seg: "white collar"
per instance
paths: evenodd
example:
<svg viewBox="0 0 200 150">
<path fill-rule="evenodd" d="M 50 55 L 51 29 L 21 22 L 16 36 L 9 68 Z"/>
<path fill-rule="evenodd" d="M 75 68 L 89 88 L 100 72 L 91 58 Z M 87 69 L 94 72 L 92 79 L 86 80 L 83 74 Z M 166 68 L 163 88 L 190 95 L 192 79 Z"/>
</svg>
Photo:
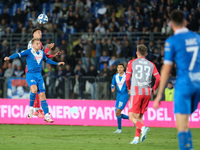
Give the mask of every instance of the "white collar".
<svg viewBox="0 0 200 150">
<path fill-rule="evenodd" d="M 124 77 L 125 73 L 125 71 L 122 76 L 119 75 L 119 73 L 118 73 L 119 77 L 123 77 Z"/>
<path fill-rule="evenodd" d="M 188 28 L 184 27 L 183 28 L 177 29 L 174 34 L 175 35 L 182 33 L 188 32 L 189 31 Z"/>
</svg>

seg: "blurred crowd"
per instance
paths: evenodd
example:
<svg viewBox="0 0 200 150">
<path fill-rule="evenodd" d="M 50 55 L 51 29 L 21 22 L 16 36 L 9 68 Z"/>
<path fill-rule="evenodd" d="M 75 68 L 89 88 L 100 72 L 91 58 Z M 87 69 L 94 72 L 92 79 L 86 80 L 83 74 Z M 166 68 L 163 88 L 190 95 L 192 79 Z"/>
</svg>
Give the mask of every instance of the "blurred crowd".
<svg viewBox="0 0 200 150">
<path fill-rule="evenodd" d="M 52 59 L 58 61 L 64 61 L 67 65 L 63 67 L 56 67 L 49 65 L 44 65 L 44 70 L 43 74 L 47 83 L 50 97 L 63 97 L 59 95 L 55 96 L 53 90 L 56 86 L 62 93 L 63 87 L 63 79 L 72 76 L 76 77 L 71 83 L 71 91 L 75 85 L 75 80 L 78 80 L 83 76 L 101 77 L 106 79 L 112 77 L 116 72 L 116 67 L 118 63 L 123 63 L 126 67 L 129 60 L 136 58 L 136 48 L 138 44 L 145 44 L 148 48 L 148 54 L 147 59 L 154 62 L 159 71 L 162 65 L 164 53 L 163 39 L 159 38 L 155 40 L 147 39 L 143 38 L 138 34 L 136 39 L 130 33 L 138 33 L 148 34 L 153 32 L 159 33 L 160 37 L 166 37 L 173 33 L 170 28 L 169 15 L 173 9 L 180 9 L 184 11 L 186 19 L 188 23 L 187 27 L 193 31 L 200 32 L 200 1 L 185 0 L 181 1 L 177 0 L 97 0 L 99 1 L 91 0 L 8 0 L 10 1 L 0 0 L 3 4 L 0 4 L 0 38 L 2 42 L 0 45 L 0 77 L 4 77 L 8 78 L 13 76 L 18 77 L 25 77 L 24 69 L 25 65 L 25 60 L 16 59 L 9 63 L 3 62 L 3 58 L 27 48 L 22 46 L 21 43 L 28 42 L 32 38 L 28 39 L 26 33 L 30 33 L 36 27 L 40 27 L 43 32 L 43 41 L 44 47 L 53 42 L 52 40 L 55 33 L 58 38 L 56 42 L 58 44 L 48 53 L 55 54 L 58 50 L 62 54 Z M 20 40 L 16 45 L 14 49 L 9 48 L 10 36 L 14 33 L 21 33 Z M 37 16 L 41 13 L 45 13 L 49 20 L 47 24 L 41 25 L 37 23 Z M 68 34 L 83 33 L 70 43 Z M 95 88 L 94 84 L 96 80 L 88 80 L 91 85 L 91 92 Z M 176 67 L 175 63 L 171 75 L 176 77 Z M 79 97 L 84 99 L 84 93 L 80 93 L 83 90 L 79 90 Z M 85 83 L 77 85 L 79 89 L 85 87 L 86 81 Z M 90 96 L 94 98 L 94 93 Z M 105 84 L 101 85 L 106 88 Z M 103 83 L 105 80 L 101 80 Z"/>
</svg>

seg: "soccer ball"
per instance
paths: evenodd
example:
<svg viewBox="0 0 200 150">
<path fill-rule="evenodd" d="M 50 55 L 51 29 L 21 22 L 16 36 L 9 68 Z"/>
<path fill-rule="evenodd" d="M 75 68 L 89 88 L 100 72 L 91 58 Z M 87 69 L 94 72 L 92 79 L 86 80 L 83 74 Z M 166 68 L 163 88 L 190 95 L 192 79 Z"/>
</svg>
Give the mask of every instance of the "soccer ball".
<svg viewBox="0 0 200 150">
<path fill-rule="evenodd" d="M 40 24 L 46 24 L 48 22 L 48 18 L 47 15 L 43 14 L 40 14 L 37 19 L 37 22 Z"/>
</svg>

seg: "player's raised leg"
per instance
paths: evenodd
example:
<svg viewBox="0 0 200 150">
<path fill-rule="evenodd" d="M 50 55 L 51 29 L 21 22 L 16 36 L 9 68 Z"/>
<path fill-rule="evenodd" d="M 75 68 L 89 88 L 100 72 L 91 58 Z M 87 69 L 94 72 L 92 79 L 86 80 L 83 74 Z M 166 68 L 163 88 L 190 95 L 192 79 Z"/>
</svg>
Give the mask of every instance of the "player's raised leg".
<svg viewBox="0 0 200 150">
<path fill-rule="evenodd" d="M 31 119 L 33 114 L 33 106 L 35 99 L 37 91 L 37 86 L 35 85 L 31 85 L 30 90 L 31 90 L 30 99 L 30 108 L 28 114 L 28 118 Z"/>
</svg>

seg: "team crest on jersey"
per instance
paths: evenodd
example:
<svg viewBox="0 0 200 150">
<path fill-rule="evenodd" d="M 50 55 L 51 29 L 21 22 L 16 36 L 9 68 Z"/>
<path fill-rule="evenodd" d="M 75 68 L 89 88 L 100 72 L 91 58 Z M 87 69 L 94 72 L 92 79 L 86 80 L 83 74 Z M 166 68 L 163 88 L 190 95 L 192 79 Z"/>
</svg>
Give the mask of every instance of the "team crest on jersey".
<svg viewBox="0 0 200 150">
<path fill-rule="evenodd" d="M 43 56 L 43 51 L 41 50 L 37 51 L 40 53 L 38 55 L 35 50 L 32 49 L 31 52 L 34 56 L 34 60 L 36 60 L 39 65 L 42 60 Z"/>
</svg>

